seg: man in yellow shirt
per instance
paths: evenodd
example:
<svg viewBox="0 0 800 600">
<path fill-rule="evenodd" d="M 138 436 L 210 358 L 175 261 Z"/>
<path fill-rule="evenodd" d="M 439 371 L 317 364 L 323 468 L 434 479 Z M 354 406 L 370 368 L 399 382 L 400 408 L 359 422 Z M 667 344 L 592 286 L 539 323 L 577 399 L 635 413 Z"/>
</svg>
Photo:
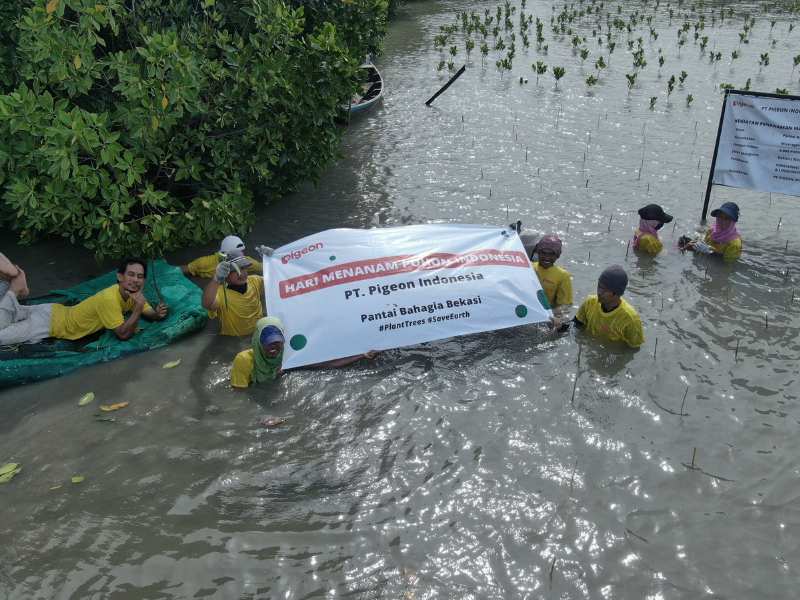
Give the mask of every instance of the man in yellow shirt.
<svg viewBox="0 0 800 600">
<path fill-rule="evenodd" d="M 629 347 L 638 348 L 644 343 L 644 334 L 642 324 L 639 316 L 635 309 L 622 298 L 628 282 L 627 274 L 621 266 L 613 265 L 602 272 L 598 280 L 597 294 L 588 296 L 581 305 L 573 321 L 578 328 L 585 328 L 591 335 L 614 342 L 620 341 L 626 343 Z"/>
<path fill-rule="evenodd" d="M 533 262 L 532 266 L 538 277 L 546 297 L 552 309 L 571 306 L 573 302 L 573 297 L 571 277 L 570 273 L 561 267 L 555 265 L 556 260 L 560 257 L 562 249 L 562 243 L 556 234 L 549 234 L 541 238 L 535 246 L 535 251 L 538 256 L 538 261 Z"/>
<path fill-rule="evenodd" d="M 204 287 L 202 303 L 208 312 L 210 318 L 220 318 L 220 334 L 225 335 L 236 336 L 251 335 L 258 320 L 266 314 L 261 301 L 264 297 L 264 282 L 262 276 L 247 274 L 252 262 L 243 255 L 231 261 L 222 261 L 215 267 L 214 278 Z"/>
<path fill-rule="evenodd" d="M 245 255 L 245 245 L 242 239 L 237 236 L 231 235 L 224 238 L 221 243 L 219 252 L 214 254 L 200 257 L 181 267 L 183 273 L 202 278 L 213 278 L 217 265 L 224 260 L 231 260 Z M 247 257 L 251 264 L 249 271 L 260 275 L 263 274 L 263 268 L 261 263 L 253 258 Z"/>
<path fill-rule="evenodd" d="M 74 306 L 68 306 L 53 303 L 25 306 L 18 303 L 19 291 L 28 288 L 24 273 L 20 268 L 20 275 L 12 280 L 10 289 L 0 301 L 0 345 L 38 342 L 47 337 L 71 340 L 76 340 L 92 334 L 102 329 L 112 330 L 119 339 L 126 340 L 135 335 L 140 317 L 152 320 L 161 320 L 167 317 L 168 309 L 165 304 L 159 304 L 155 310 L 146 301 L 142 292 L 147 272 L 146 262 L 140 259 L 131 258 L 123 261 L 117 271 L 117 283 L 97 293 Z"/>
</svg>

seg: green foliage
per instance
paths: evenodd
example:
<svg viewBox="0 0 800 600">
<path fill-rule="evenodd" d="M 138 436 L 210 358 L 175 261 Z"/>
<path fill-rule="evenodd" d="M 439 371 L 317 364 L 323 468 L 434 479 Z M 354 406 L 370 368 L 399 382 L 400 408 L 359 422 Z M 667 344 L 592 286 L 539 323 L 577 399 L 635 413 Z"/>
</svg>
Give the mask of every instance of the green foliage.
<svg viewBox="0 0 800 600">
<path fill-rule="evenodd" d="M 148 255 L 246 230 L 252 221 L 254 199 L 268 200 L 293 189 L 301 181 L 315 179 L 336 156 L 340 134 L 335 120 L 355 88 L 357 67 L 365 49 L 377 48 L 378 35 L 362 21 L 375 17 L 379 30 L 386 0 L 362 0 L 291 8 L 279 0 L 103 0 L 26 0 L 16 29 L 3 20 L 4 39 L 12 39 L 12 51 L 0 57 L 0 75 L 5 95 L 0 96 L 0 214 L 25 243 L 46 235 L 61 235 L 106 257 L 137 252 Z M 0 14 L 13 16 L 13 9 L 3 7 Z"/>
</svg>

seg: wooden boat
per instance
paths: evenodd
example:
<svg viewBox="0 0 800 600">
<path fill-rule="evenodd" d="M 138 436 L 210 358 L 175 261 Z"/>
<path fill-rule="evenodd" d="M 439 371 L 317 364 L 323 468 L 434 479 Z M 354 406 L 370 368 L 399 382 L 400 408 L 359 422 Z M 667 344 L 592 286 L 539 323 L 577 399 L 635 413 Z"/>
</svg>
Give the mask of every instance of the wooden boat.
<svg viewBox="0 0 800 600">
<path fill-rule="evenodd" d="M 369 109 L 378 103 L 383 98 L 383 82 L 381 74 L 373 64 L 369 63 L 365 63 L 360 66 L 365 75 L 362 81 L 360 92 L 353 98 L 349 106 L 349 111 L 350 115 L 358 114 Z"/>
</svg>

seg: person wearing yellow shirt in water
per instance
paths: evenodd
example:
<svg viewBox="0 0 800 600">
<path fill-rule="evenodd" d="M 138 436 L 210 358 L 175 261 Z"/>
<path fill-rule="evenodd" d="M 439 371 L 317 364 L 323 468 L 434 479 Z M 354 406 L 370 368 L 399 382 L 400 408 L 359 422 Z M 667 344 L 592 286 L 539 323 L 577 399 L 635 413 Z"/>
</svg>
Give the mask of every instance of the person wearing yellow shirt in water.
<svg viewBox="0 0 800 600">
<path fill-rule="evenodd" d="M 112 330 L 119 339 L 126 340 L 134 335 L 141 317 L 151 320 L 161 320 L 167 317 L 168 309 L 165 304 L 159 304 L 154 310 L 146 301 L 142 292 L 147 272 L 146 262 L 136 258 L 123 260 L 117 271 L 117 283 L 72 306 L 51 303 L 26 306 L 18 304 L 19 292 L 28 288 L 24 272 L 20 269 L 20 274 L 11 281 L 11 287 L 0 302 L 0 345 L 37 342 L 47 337 L 71 340 L 76 340 L 92 334 L 102 329 Z"/>
<path fill-rule="evenodd" d="M 216 266 L 214 278 L 204 287 L 202 305 L 208 312 L 210 318 L 218 318 L 220 322 L 220 331 L 221 335 L 240 336 L 252 334 L 256 323 L 265 313 L 262 303 L 264 296 L 264 282 L 262 276 L 247 274 L 251 263 L 247 257 L 240 256 L 232 261 L 222 261 Z"/>
<path fill-rule="evenodd" d="M 704 242 L 689 241 L 683 245 L 683 249 L 690 250 L 701 253 L 710 254 L 722 257 L 727 262 L 733 262 L 740 257 L 742 250 L 742 239 L 736 227 L 739 217 L 739 206 L 732 202 L 727 202 L 711 212 L 711 216 L 716 218 L 714 225 L 705 232 Z"/>
<path fill-rule="evenodd" d="M 661 206 L 657 204 L 649 204 L 638 210 L 640 221 L 637 231 L 635 231 L 632 245 L 635 250 L 644 252 L 652 256 L 659 254 L 664 247 L 658 236 L 658 231 L 662 228 L 664 224 L 672 221 L 673 217 L 665 212 Z"/>
<path fill-rule="evenodd" d="M 231 386 L 237 389 L 245 389 L 251 385 L 276 380 L 283 372 L 282 367 L 283 351 L 285 340 L 281 321 L 273 317 L 263 317 L 257 321 L 251 340 L 252 347 L 237 354 L 234 360 L 231 372 Z M 372 359 L 378 354 L 374 350 L 364 354 L 334 360 L 308 366 L 312 368 L 337 368 L 351 364 L 363 358 Z"/>
<path fill-rule="evenodd" d="M 552 309 L 571 306 L 573 302 L 572 282 L 570 273 L 561 267 L 554 264 L 560 256 L 562 251 L 562 243 L 556 234 L 549 234 L 541 238 L 535 246 L 535 250 L 539 261 L 533 262 L 532 266 L 538 277 L 546 297 Z"/>
<path fill-rule="evenodd" d="M 613 265 L 602 272 L 598 280 L 596 295 L 589 295 L 581 305 L 573 321 L 578 328 L 584 328 L 593 336 L 616 342 L 621 341 L 633 348 L 639 348 L 644 342 L 644 333 L 640 318 L 635 309 L 622 298 L 628 282 L 627 274 L 621 266 Z"/>
<path fill-rule="evenodd" d="M 217 265 L 224 260 L 230 260 L 244 255 L 245 251 L 245 245 L 242 239 L 233 235 L 224 238 L 221 243 L 219 252 L 214 254 L 200 257 L 180 267 L 184 274 L 188 274 L 200 278 L 212 278 L 215 273 Z M 247 257 L 251 264 L 249 270 L 253 273 L 263 275 L 263 268 L 261 263 L 253 258 Z"/>
</svg>

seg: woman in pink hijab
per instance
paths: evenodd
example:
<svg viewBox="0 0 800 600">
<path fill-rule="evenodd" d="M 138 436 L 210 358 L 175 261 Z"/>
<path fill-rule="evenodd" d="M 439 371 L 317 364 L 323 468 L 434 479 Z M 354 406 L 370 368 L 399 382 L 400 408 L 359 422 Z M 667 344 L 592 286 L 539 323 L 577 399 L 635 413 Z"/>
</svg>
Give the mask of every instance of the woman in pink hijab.
<svg viewBox="0 0 800 600">
<path fill-rule="evenodd" d="M 742 240 L 736 226 L 739 218 L 739 206 L 732 202 L 727 202 L 711 212 L 711 216 L 715 218 L 715 222 L 712 227 L 707 230 L 704 240 L 704 244 L 696 242 L 690 242 L 686 245 L 686 249 L 708 253 L 720 256 L 727 262 L 735 261 L 740 257 L 742 249 Z"/>
<path fill-rule="evenodd" d="M 635 250 L 641 251 L 653 256 L 657 255 L 663 249 L 663 245 L 658 236 L 658 231 L 662 228 L 664 224 L 672 221 L 673 217 L 665 212 L 661 206 L 657 204 L 650 204 L 638 210 L 640 221 L 638 228 L 635 232 L 632 245 Z"/>
</svg>

